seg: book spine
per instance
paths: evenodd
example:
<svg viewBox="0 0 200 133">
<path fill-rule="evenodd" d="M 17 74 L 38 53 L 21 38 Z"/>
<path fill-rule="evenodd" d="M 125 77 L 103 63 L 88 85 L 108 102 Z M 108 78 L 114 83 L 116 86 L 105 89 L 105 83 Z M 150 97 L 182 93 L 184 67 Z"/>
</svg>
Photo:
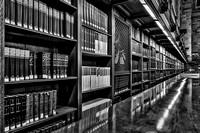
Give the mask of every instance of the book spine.
<svg viewBox="0 0 200 133">
<path fill-rule="evenodd" d="M 53 64 L 52 62 L 53 68 L 53 78 L 56 78 L 57 74 L 57 53 L 53 53 Z"/>
<path fill-rule="evenodd" d="M 28 0 L 28 27 L 29 29 L 33 29 L 33 0 Z"/>
<path fill-rule="evenodd" d="M 15 63 L 15 73 L 16 81 L 19 81 L 20 79 L 20 49 L 16 49 L 16 55 L 15 53 L 16 58 Z"/>
<path fill-rule="evenodd" d="M 56 69 L 57 67 L 56 73 L 57 71 L 57 75 L 56 78 L 60 78 L 60 67 L 61 63 L 60 65 L 61 61 L 61 57 L 60 54 L 57 54 L 57 61 L 56 65 L 57 63 Z"/>
<path fill-rule="evenodd" d="M 48 54 L 49 53 L 44 52 L 43 54 L 42 52 L 42 78 L 46 79 L 48 77 L 47 74 L 47 68 L 48 56 L 47 58 Z"/>
<path fill-rule="evenodd" d="M 74 16 L 72 14 L 71 19 L 71 23 L 70 28 L 71 26 L 70 33 L 71 39 L 74 39 Z"/>
<path fill-rule="evenodd" d="M 60 78 L 64 78 L 64 55 L 62 54 L 60 54 Z"/>
<path fill-rule="evenodd" d="M 70 38 L 70 17 L 69 13 L 66 12 L 65 14 L 66 18 L 66 37 L 69 38 Z"/>
<path fill-rule="evenodd" d="M 49 7 L 48 14 L 48 25 L 49 33 L 52 34 L 53 34 L 53 11 L 51 7 Z"/>
<path fill-rule="evenodd" d="M 34 112 L 33 110 L 34 121 L 40 120 L 39 119 L 39 94 L 38 93 L 34 93 L 33 96 L 34 100 L 33 101 L 33 106 Z"/>
<path fill-rule="evenodd" d="M 49 110 L 48 114 L 49 116 L 53 115 L 53 91 L 49 91 L 48 104 L 48 112 Z"/>
<path fill-rule="evenodd" d="M 56 11 L 56 32 L 59 37 L 60 35 L 60 13 L 57 9 Z"/>
<path fill-rule="evenodd" d="M 9 122 L 9 128 L 10 130 L 15 129 L 15 107 L 16 105 L 15 100 L 15 96 L 11 97 L 10 98 L 10 115 L 9 119 L 10 117 Z"/>
<path fill-rule="evenodd" d="M 29 114 L 29 123 L 33 122 L 34 118 L 34 95 L 35 94 L 31 93 L 29 95 L 29 107 L 26 108 L 30 110 L 28 112 Z"/>
<path fill-rule="evenodd" d="M 17 24 L 18 26 L 22 26 L 22 3 L 23 5 L 22 0 L 16 0 L 17 8 L 17 17 L 16 15 Z"/>
<path fill-rule="evenodd" d="M 26 105 L 26 123 L 27 125 L 30 121 L 30 111 L 31 113 L 30 106 L 30 94 L 26 94 L 26 100 L 27 98 Z"/>
<path fill-rule="evenodd" d="M 10 23 L 11 17 L 11 0 L 5 0 L 5 21 L 6 23 Z"/>
<path fill-rule="evenodd" d="M 33 75 L 34 79 L 37 79 L 38 78 L 37 67 L 37 60 L 38 60 L 37 56 L 38 58 L 37 53 L 34 52 L 33 55 Z"/>
<path fill-rule="evenodd" d="M 46 71 L 47 75 L 46 73 L 48 79 L 52 78 L 51 77 L 51 55 L 52 54 L 48 53 L 46 55 L 46 64 L 45 62 L 46 66 Z"/>
<path fill-rule="evenodd" d="M 53 19 L 53 29 L 52 27 L 53 31 L 53 34 L 56 35 L 56 23 L 57 25 L 56 20 L 56 10 L 54 9 L 52 9 L 52 13 L 53 17 L 52 15 Z"/>
<path fill-rule="evenodd" d="M 29 59 L 29 78 L 32 79 L 34 78 L 34 52 L 30 52 Z"/>
<path fill-rule="evenodd" d="M 66 78 L 67 77 L 67 73 L 68 63 L 68 57 L 69 59 L 68 55 L 64 55 L 64 77 Z"/>
<path fill-rule="evenodd" d="M 84 52 L 84 34 L 85 36 L 84 32 L 85 28 L 83 27 L 82 26 L 81 35 L 81 48 Z"/>
<path fill-rule="evenodd" d="M 44 2 L 43 7 L 44 16 L 43 14 L 44 20 L 44 25 L 43 23 L 44 31 L 45 33 L 49 33 L 48 30 L 48 24 L 49 26 L 48 19 L 48 8 L 46 4 Z"/>
<path fill-rule="evenodd" d="M 15 57 L 16 53 L 16 52 L 15 48 L 11 48 L 9 49 L 10 61 L 10 81 L 16 81 L 15 72 L 15 63 L 16 55 Z"/>
<path fill-rule="evenodd" d="M 10 48 L 9 47 L 5 47 L 5 52 L 4 50 L 5 55 L 4 53 L 5 57 L 5 72 L 4 76 L 5 74 L 4 78 L 4 82 L 9 82 L 10 80 L 10 76 L 9 72 L 10 62 L 9 64 L 10 60 L 10 56 L 9 52 Z"/>
<path fill-rule="evenodd" d="M 60 33 L 61 37 L 64 37 L 63 31 L 64 27 L 63 29 L 64 21 L 64 13 L 62 12 L 60 12 L 60 26 L 59 30 L 60 28 Z"/>
<path fill-rule="evenodd" d="M 39 116 L 40 119 L 44 118 L 44 92 L 40 92 L 39 95 L 39 113 L 40 111 Z"/>
<path fill-rule="evenodd" d="M 26 112 L 27 114 L 26 109 L 26 105 L 27 99 L 26 95 L 22 95 L 21 98 L 21 106 L 20 104 L 21 107 L 20 112 L 21 116 L 20 114 L 19 116 L 21 120 L 20 122 L 21 124 L 21 126 L 25 126 L 26 124 Z"/>
<path fill-rule="evenodd" d="M 28 28 L 28 0 L 23 0 L 23 27 Z"/>
<path fill-rule="evenodd" d="M 25 56 L 25 79 L 28 80 L 30 76 L 29 71 L 30 71 L 29 68 L 30 70 L 29 65 L 30 51 L 29 50 L 25 50 L 25 54 L 24 52 Z"/>
<path fill-rule="evenodd" d="M 16 0 L 11 0 L 11 24 L 15 25 L 16 23 L 16 15 L 15 17 L 16 9 L 16 5 L 15 7 L 16 3 Z"/>
<path fill-rule="evenodd" d="M 39 1 L 39 15 L 38 13 L 39 17 L 38 15 L 39 19 L 39 31 L 43 32 L 44 30 L 43 31 L 44 18 L 43 5 L 44 5 L 43 2 Z"/>
<path fill-rule="evenodd" d="M 10 109 L 10 99 L 6 97 L 5 99 L 4 97 L 4 124 L 5 122 L 4 126 L 4 130 L 5 132 L 9 131 L 9 123 Z"/>
<path fill-rule="evenodd" d="M 34 30 L 39 30 L 39 26 L 38 22 L 39 24 L 38 18 L 39 20 L 39 4 L 38 0 L 34 0 L 34 7 L 33 5 L 34 9 L 34 20 L 33 18 L 34 22 Z"/>
<path fill-rule="evenodd" d="M 48 110 L 49 108 L 49 104 L 50 106 L 49 101 L 50 97 L 49 92 L 45 92 L 43 98 L 44 96 L 44 106 L 43 104 L 44 108 L 44 117 L 47 118 L 49 117 L 49 113 L 51 115 L 50 111 Z"/>
<path fill-rule="evenodd" d="M 56 113 L 56 109 L 57 101 L 57 90 L 53 90 L 53 100 L 52 105 L 53 115 L 57 114 Z"/>
</svg>

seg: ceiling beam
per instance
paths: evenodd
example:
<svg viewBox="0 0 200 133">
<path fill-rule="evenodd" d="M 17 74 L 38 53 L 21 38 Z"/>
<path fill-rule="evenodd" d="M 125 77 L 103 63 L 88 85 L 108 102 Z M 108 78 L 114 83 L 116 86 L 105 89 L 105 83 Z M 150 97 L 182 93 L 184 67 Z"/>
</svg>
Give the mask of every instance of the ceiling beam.
<svg viewBox="0 0 200 133">
<path fill-rule="evenodd" d="M 145 22 L 141 27 L 141 29 L 145 30 L 143 29 L 149 29 L 157 27 L 158 26 L 154 23 L 156 22 L 152 22 L 152 23 L 145 24 Z"/>
</svg>

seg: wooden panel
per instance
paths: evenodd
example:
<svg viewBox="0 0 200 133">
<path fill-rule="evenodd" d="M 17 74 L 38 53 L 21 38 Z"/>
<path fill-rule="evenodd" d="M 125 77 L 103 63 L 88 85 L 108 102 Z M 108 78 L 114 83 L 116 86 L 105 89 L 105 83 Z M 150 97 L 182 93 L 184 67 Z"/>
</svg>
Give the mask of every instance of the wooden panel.
<svg viewBox="0 0 200 133">
<path fill-rule="evenodd" d="M 0 126 L 0 132 L 3 132 L 4 130 L 4 114 L 3 116 L 4 112 L 4 0 L 0 0 L 0 121 L 1 119 Z"/>
</svg>

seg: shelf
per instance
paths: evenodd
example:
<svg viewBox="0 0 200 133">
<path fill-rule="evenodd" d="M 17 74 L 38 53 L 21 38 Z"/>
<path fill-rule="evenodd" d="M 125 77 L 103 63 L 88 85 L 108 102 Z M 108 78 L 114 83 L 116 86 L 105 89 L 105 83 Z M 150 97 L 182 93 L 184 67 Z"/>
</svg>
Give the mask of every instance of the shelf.
<svg viewBox="0 0 200 133">
<path fill-rule="evenodd" d="M 63 46 L 67 46 L 66 45 L 68 46 L 72 44 L 70 43 L 74 43 L 74 45 L 77 41 L 77 40 L 64 37 L 54 35 L 43 32 L 37 31 L 35 30 L 22 27 L 21 27 L 14 25 L 6 23 L 5 24 L 5 33 L 8 34 L 18 37 L 22 37 L 24 40 L 24 37 L 30 39 L 35 40 L 39 40 L 54 42 L 58 45 L 61 45 L 58 43 L 63 43 L 62 47 Z M 49 43 L 48 45 L 50 45 Z"/>
<path fill-rule="evenodd" d="M 146 83 L 150 82 L 150 80 L 143 80 L 143 84 Z"/>
<path fill-rule="evenodd" d="M 146 46 L 144 47 L 149 47 L 149 45 L 143 42 L 143 47 Z"/>
<path fill-rule="evenodd" d="M 11 133 L 20 132 L 24 132 L 22 131 L 35 126 L 40 126 L 41 124 L 49 121 L 53 121 L 55 119 L 63 116 L 69 113 L 76 111 L 78 109 L 71 107 L 66 107 L 68 106 L 64 107 L 63 107 L 56 110 L 57 113 L 59 113 L 48 118 L 42 119 L 35 122 L 29 124 L 22 127 L 16 128 L 12 130 L 7 131 L 6 133 L 10 133 L 13 132 Z"/>
<path fill-rule="evenodd" d="M 83 51 L 82 54 L 82 56 L 90 57 L 99 58 L 112 58 L 112 56 L 110 55 L 101 54 L 88 52 Z"/>
<path fill-rule="evenodd" d="M 132 86 L 134 86 L 142 84 L 142 81 L 134 83 L 132 83 Z"/>
<path fill-rule="evenodd" d="M 147 56 L 143 56 L 143 59 L 147 60 L 151 59 Z"/>
<path fill-rule="evenodd" d="M 143 71 L 140 70 L 132 70 L 132 73 L 139 73 Z"/>
<path fill-rule="evenodd" d="M 13 85 L 18 84 L 16 85 L 20 84 L 24 84 L 37 83 L 51 82 L 64 81 L 71 80 L 75 80 L 78 78 L 76 77 L 66 77 L 68 78 L 64 78 L 50 79 L 33 79 L 29 80 L 17 81 L 6 82 L 3 84 L 8 85 Z"/>
<path fill-rule="evenodd" d="M 132 56 L 133 56 L 141 58 L 142 56 L 142 54 L 138 53 L 132 52 Z"/>
<path fill-rule="evenodd" d="M 62 11 L 67 12 L 71 14 L 75 12 L 76 10 L 77 12 L 77 7 L 75 7 L 75 6 L 68 3 L 63 0 L 55 0 L 54 2 L 47 0 L 41 0 L 50 6 L 54 8 L 56 8 Z"/>
<path fill-rule="evenodd" d="M 130 74 L 130 72 L 124 71 L 125 72 L 121 71 L 123 72 L 115 72 L 115 76 L 119 76 L 128 75 Z"/>
<path fill-rule="evenodd" d="M 108 36 L 111 37 L 112 35 L 97 29 L 93 27 L 89 26 L 85 24 L 82 24 L 82 26 L 89 29 L 97 32 Z"/>
<path fill-rule="evenodd" d="M 150 70 L 143 70 L 143 74 L 145 72 L 150 72 Z"/>
<path fill-rule="evenodd" d="M 81 92 L 84 94 L 84 93 L 88 93 L 101 90 L 113 87 L 111 86 L 107 86 L 105 87 L 94 89 L 89 90 Z"/>
<path fill-rule="evenodd" d="M 119 95 L 127 92 L 131 90 L 132 89 L 126 89 L 116 94 L 114 94 L 114 96 L 118 96 Z"/>
</svg>

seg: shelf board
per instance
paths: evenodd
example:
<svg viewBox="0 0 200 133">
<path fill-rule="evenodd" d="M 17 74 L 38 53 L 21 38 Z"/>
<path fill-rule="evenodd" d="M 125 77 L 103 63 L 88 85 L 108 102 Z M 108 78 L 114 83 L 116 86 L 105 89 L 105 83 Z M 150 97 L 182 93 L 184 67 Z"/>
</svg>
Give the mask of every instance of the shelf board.
<svg viewBox="0 0 200 133">
<path fill-rule="evenodd" d="M 82 24 L 82 26 L 89 29 L 97 32 L 108 36 L 111 37 L 112 35 L 97 29 L 92 27 L 85 24 Z"/>
<path fill-rule="evenodd" d="M 132 56 L 135 56 L 141 58 L 142 56 L 142 54 L 138 53 L 132 52 Z"/>
<path fill-rule="evenodd" d="M 116 94 L 113 95 L 116 96 L 117 96 L 127 92 L 131 90 L 132 89 L 127 89 L 123 91 Z"/>
<path fill-rule="evenodd" d="M 143 46 L 148 47 L 150 46 L 144 42 L 143 41 Z"/>
<path fill-rule="evenodd" d="M 88 93 L 101 90 L 113 87 L 111 86 L 105 86 L 107 87 L 98 88 L 85 91 L 81 92 L 84 94 L 84 93 Z"/>
<path fill-rule="evenodd" d="M 132 70 L 132 73 L 139 73 L 143 71 L 140 70 Z"/>
<path fill-rule="evenodd" d="M 83 51 L 82 54 L 82 56 L 92 57 L 99 58 L 112 58 L 112 56 L 110 55 L 101 54 L 88 52 Z"/>
<path fill-rule="evenodd" d="M 143 72 L 150 72 L 150 70 L 143 70 Z"/>
<path fill-rule="evenodd" d="M 127 73 L 127 71 L 124 71 L 120 72 L 115 72 L 114 76 L 115 75 L 116 76 L 129 75 L 130 74 L 129 70 Z"/>
<path fill-rule="evenodd" d="M 76 111 L 78 109 L 71 107 L 66 107 L 68 106 L 64 107 L 63 107 L 56 110 L 56 112 L 57 112 L 59 113 L 48 118 L 42 119 L 32 123 L 26 125 L 22 127 L 16 128 L 12 130 L 7 131 L 6 133 L 10 133 L 13 132 L 11 133 L 19 132 L 23 132 L 23 130 L 30 128 L 34 126 L 38 126 L 43 123 L 50 121 L 63 116 L 69 113 Z"/>
<path fill-rule="evenodd" d="M 135 42 L 140 43 L 142 42 L 132 37 L 132 40 L 137 41 Z"/>
<path fill-rule="evenodd" d="M 142 84 L 142 81 L 134 83 L 132 83 L 132 86 L 134 86 Z"/>
<path fill-rule="evenodd" d="M 151 81 L 149 80 L 143 80 L 143 84 Z"/>
<path fill-rule="evenodd" d="M 72 39 L 65 37 L 58 36 L 43 32 L 37 31 L 35 30 L 22 27 L 21 27 L 14 25 L 6 23 L 5 24 L 5 30 L 6 28 L 5 32 L 8 34 L 20 37 L 26 37 L 32 39 L 37 39 L 46 41 L 57 42 L 57 45 L 59 41 L 60 42 L 64 43 L 64 45 L 67 45 L 68 43 L 65 42 L 72 42 L 70 43 L 68 44 L 74 43 L 78 42 L 76 41 L 78 40 Z"/>
<path fill-rule="evenodd" d="M 64 78 L 50 79 L 34 79 L 28 80 L 16 81 L 6 82 L 3 84 L 8 85 L 23 84 L 37 83 L 50 82 L 63 81 L 70 80 L 74 80 L 78 78 L 76 77 L 66 77 L 68 78 Z"/>
<path fill-rule="evenodd" d="M 147 59 L 146 60 L 150 59 L 150 57 L 146 56 L 143 55 L 143 59 Z"/>
</svg>

